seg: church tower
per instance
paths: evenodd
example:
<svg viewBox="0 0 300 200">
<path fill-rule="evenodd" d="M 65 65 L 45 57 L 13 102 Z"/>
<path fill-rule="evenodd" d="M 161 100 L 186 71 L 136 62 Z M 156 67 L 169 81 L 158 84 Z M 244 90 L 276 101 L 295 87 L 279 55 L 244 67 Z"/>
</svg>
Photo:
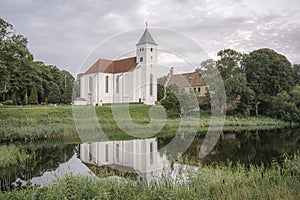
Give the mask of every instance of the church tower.
<svg viewBox="0 0 300 200">
<path fill-rule="evenodd" d="M 136 61 L 139 65 L 140 71 L 140 78 L 139 83 L 140 81 L 141 102 L 148 105 L 154 105 L 157 100 L 157 77 L 156 73 L 157 59 L 157 44 L 154 40 L 148 29 L 147 25 L 146 24 L 146 28 L 142 36 L 136 45 Z"/>
</svg>

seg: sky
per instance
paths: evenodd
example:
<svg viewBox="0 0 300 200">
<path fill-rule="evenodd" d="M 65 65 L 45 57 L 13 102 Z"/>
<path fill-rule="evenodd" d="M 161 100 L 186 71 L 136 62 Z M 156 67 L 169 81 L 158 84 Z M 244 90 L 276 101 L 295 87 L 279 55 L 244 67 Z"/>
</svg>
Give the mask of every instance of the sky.
<svg viewBox="0 0 300 200">
<path fill-rule="evenodd" d="M 83 72 L 98 58 L 106 58 L 113 59 L 134 55 L 135 45 L 145 29 L 146 21 L 155 41 L 166 51 L 161 51 L 158 58 L 162 66 L 159 74 L 164 74 L 168 72 L 168 67 L 175 66 L 178 72 L 192 71 L 192 67 L 188 65 L 190 57 L 181 56 L 196 51 L 192 46 L 206 52 L 209 58 L 217 59 L 217 51 L 228 48 L 247 53 L 260 48 L 270 48 L 281 54 L 285 55 L 292 63 L 300 63 L 300 0 L 247 0 L 160 0 L 142 1 L 124 0 L 120 1 L 114 0 L 107 1 L 103 0 L 50 0 L 0 0 L 0 17 L 14 26 L 15 32 L 28 38 L 28 46 L 36 61 L 42 61 L 46 64 L 56 65 L 61 69 L 70 71 L 74 76 L 78 73 Z M 182 46 L 182 40 L 185 47 L 178 50 L 178 46 Z"/>
</svg>

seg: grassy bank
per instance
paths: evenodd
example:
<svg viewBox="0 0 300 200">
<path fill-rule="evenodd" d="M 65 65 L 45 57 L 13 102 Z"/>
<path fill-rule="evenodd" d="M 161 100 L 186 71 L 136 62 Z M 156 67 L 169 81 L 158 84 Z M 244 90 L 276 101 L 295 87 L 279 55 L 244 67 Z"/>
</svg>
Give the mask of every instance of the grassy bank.
<svg viewBox="0 0 300 200">
<path fill-rule="evenodd" d="M 191 170 L 188 173 L 189 182 L 174 184 L 172 180 L 168 177 L 161 178 L 161 183 L 153 183 L 149 185 L 141 183 L 128 179 L 97 179 L 93 177 L 83 176 L 75 176 L 69 175 L 58 181 L 54 185 L 42 188 L 30 188 L 8 192 L 0 193 L 0 199 L 240 199 L 300 199 L 300 160 L 298 156 L 290 159 L 286 159 L 282 165 L 275 163 L 271 166 L 267 168 L 263 167 L 251 166 L 247 169 L 242 166 L 225 166 L 223 165 L 199 167 L 196 171 Z M 178 181 L 183 177 L 177 177 Z"/>
<path fill-rule="evenodd" d="M 61 107 L 15 108 L 4 108 L 0 109 L 0 141 L 47 139 L 73 137 L 77 136 L 76 128 L 74 122 L 72 106 L 59 106 Z M 90 111 L 96 114 L 96 122 L 98 122 L 105 133 L 110 139 L 115 139 L 130 138 L 117 125 L 114 120 L 111 108 L 110 106 L 105 106 L 101 107 L 82 107 L 75 111 L 79 113 L 80 118 L 77 119 L 77 123 L 84 132 L 98 132 L 99 130 L 98 124 L 91 123 L 93 116 L 90 115 Z M 238 118 L 230 116 L 227 116 L 225 121 L 224 130 L 230 131 L 248 129 L 268 129 L 285 127 L 290 124 L 279 120 L 263 117 L 256 117 Z M 128 131 L 134 131 L 143 133 L 150 128 L 147 126 L 151 121 L 155 125 L 151 128 L 158 128 L 161 121 L 160 117 L 151 119 L 149 117 L 149 112 L 150 106 L 140 105 L 133 105 L 129 105 L 129 108 L 131 119 L 124 115 L 120 117 L 120 121 L 125 124 L 131 120 L 142 127 L 138 129 L 135 129 L 128 125 Z M 210 123 L 217 125 L 221 121 L 217 117 L 212 123 L 210 116 L 206 113 L 200 113 L 200 121 L 192 122 L 191 118 L 184 119 L 183 121 L 186 127 L 198 126 L 198 133 L 200 134 L 206 131 Z M 165 125 L 162 128 L 158 136 L 174 135 L 178 130 L 180 119 L 168 118 Z M 118 109 L 121 111 L 127 108 L 122 105 L 118 105 Z"/>
</svg>

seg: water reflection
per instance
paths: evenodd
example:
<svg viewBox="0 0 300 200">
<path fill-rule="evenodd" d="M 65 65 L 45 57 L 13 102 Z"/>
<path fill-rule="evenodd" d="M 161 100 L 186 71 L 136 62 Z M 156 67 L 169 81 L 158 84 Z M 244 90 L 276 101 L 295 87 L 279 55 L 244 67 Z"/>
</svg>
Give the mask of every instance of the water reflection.
<svg viewBox="0 0 300 200">
<path fill-rule="evenodd" d="M 196 138 L 191 146 L 184 154 L 185 162 L 195 161 L 196 162 L 202 162 L 202 164 L 207 164 L 225 162 L 231 162 L 234 164 L 238 162 L 248 167 L 250 164 L 257 165 L 263 164 L 268 165 L 275 160 L 281 162 L 283 158 L 283 155 L 292 155 L 300 151 L 300 129 L 277 129 L 279 130 L 265 131 L 248 131 L 225 133 L 222 134 L 213 150 L 204 158 L 199 157 L 200 148 L 203 142 L 203 137 Z"/>
<path fill-rule="evenodd" d="M 59 143 L 49 145 L 45 143 L 37 143 L 21 144 L 16 143 L 20 149 L 26 149 L 26 153 L 27 152 L 33 155 L 31 159 L 23 163 L 5 168 L 0 169 L 0 182 L 2 191 L 9 191 L 13 188 L 20 187 L 20 188 L 32 183 L 31 180 L 34 177 L 39 177 L 48 172 L 53 171 L 59 168 L 60 164 L 68 162 L 74 154 L 74 150 L 77 145 L 73 144 L 63 144 Z M 34 183 L 38 184 L 42 183 L 41 179 L 36 179 Z M 46 179 L 43 180 L 46 181 Z"/>
<path fill-rule="evenodd" d="M 74 144 L 64 144 L 56 141 L 50 144 L 38 142 L 27 144 L 23 144 L 13 143 L 29 153 L 34 153 L 34 157 L 25 163 L 0 169 L 0 176 L 1 190 L 9 191 L 14 187 L 22 187 L 29 183 L 41 184 L 42 185 L 48 184 L 60 176 L 67 173 L 89 173 L 89 168 L 96 167 L 102 173 L 107 172 L 110 174 L 118 175 L 124 172 L 139 180 L 145 180 L 150 181 L 158 179 L 164 176 L 174 176 L 179 170 L 179 168 L 185 168 L 187 164 L 195 163 L 210 164 L 214 162 L 227 162 L 240 163 L 246 165 L 252 164 L 257 165 L 262 163 L 267 164 L 271 163 L 273 159 L 281 159 L 284 154 L 291 155 L 300 150 L 300 129 L 285 129 L 266 131 L 255 131 L 227 132 L 222 134 L 214 148 L 204 159 L 199 154 L 201 148 L 203 148 L 203 137 L 197 137 L 183 155 L 176 151 L 178 147 L 190 138 L 187 134 L 182 134 L 175 137 L 175 141 L 170 148 L 163 148 L 173 140 L 174 142 L 174 137 L 169 137 L 142 139 L 121 141 L 114 141 L 85 143 L 80 145 Z"/>
<path fill-rule="evenodd" d="M 165 154 L 158 153 L 158 138 L 151 138 L 149 139 L 142 139 L 122 141 L 109 141 L 101 142 L 85 143 L 80 145 L 80 159 L 89 166 L 96 166 L 102 168 L 108 167 L 113 169 L 114 174 L 118 174 L 117 170 L 132 174 L 136 175 L 136 178 L 141 181 L 142 180 L 151 181 L 162 176 L 166 173 L 170 166 L 169 161 Z"/>
</svg>

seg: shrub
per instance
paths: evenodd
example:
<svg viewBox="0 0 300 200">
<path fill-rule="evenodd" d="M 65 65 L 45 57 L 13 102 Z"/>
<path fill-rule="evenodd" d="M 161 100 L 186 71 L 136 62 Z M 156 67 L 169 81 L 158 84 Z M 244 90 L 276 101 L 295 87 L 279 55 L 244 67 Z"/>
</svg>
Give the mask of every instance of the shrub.
<svg viewBox="0 0 300 200">
<path fill-rule="evenodd" d="M 12 105 L 13 103 L 13 101 L 11 100 L 7 100 L 1 103 L 4 105 Z"/>
</svg>

